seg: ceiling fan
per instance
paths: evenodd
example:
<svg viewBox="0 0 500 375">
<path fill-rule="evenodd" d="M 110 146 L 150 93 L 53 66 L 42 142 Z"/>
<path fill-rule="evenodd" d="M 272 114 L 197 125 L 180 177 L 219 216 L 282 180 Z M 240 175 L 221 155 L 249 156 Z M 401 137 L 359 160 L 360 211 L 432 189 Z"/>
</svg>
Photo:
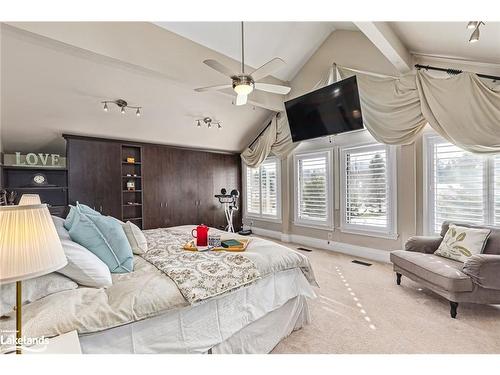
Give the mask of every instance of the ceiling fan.
<svg viewBox="0 0 500 375">
<path fill-rule="evenodd" d="M 231 78 L 232 83 L 199 88 L 194 90 L 198 92 L 213 91 L 217 91 L 232 87 L 237 95 L 235 102 L 238 106 L 246 104 L 248 96 L 254 89 L 277 94 L 284 95 L 288 94 L 292 88 L 286 86 L 259 82 L 257 81 L 268 76 L 285 65 L 285 61 L 279 58 L 274 58 L 257 69 L 250 74 L 245 73 L 244 52 L 244 26 L 242 21 L 241 24 L 241 72 L 236 74 L 229 68 L 215 60 L 209 59 L 203 61 L 203 63 L 215 70 Z"/>
</svg>

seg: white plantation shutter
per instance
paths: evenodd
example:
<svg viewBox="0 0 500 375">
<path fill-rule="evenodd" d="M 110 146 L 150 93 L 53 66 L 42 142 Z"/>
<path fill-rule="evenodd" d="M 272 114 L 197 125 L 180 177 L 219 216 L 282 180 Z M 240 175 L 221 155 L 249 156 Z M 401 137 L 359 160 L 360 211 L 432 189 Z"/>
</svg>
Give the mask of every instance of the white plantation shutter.
<svg viewBox="0 0 500 375">
<path fill-rule="evenodd" d="M 251 214 L 260 214 L 260 175 L 259 168 L 246 168 L 246 177 L 247 187 L 246 185 L 247 212 Z"/>
<path fill-rule="evenodd" d="M 396 191 L 394 150 L 389 146 L 380 144 L 370 145 L 341 149 L 341 177 L 342 181 L 341 198 L 341 230 L 347 232 L 351 231 L 366 233 L 379 236 L 396 236 Z"/>
<path fill-rule="evenodd" d="M 261 173 L 261 193 L 262 211 L 262 215 L 273 216 L 277 216 L 277 165 L 276 158 L 272 160 L 267 160 L 262 163 L 260 167 Z"/>
<path fill-rule="evenodd" d="M 274 157 L 269 157 L 257 168 L 251 168 L 245 165 L 246 173 L 246 191 L 246 214 L 253 217 L 279 219 L 279 160 Z"/>
<path fill-rule="evenodd" d="M 485 177 L 484 158 L 461 149 L 456 146 L 446 142 L 434 142 L 433 147 L 433 166 L 432 179 L 433 213 L 434 231 L 439 232 L 443 221 L 448 220 L 478 224 L 485 224 L 486 214 L 485 206 L 487 195 Z"/>
<path fill-rule="evenodd" d="M 299 223 L 314 225 L 327 225 L 331 224 L 331 209 L 330 202 L 332 198 L 330 192 L 330 157 L 329 152 L 296 155 L 295 160 L 296 191 L 295 218 L 296 222 Z"/>
<path fill-rule="evenodd" d="M 448 142 L 439 136 L 432 134 L 428 134 L 424 137 L 427 154 L 426 172 L 427 182 L 427 223 L 426 228 L 428 233 L 439 233 L 443 221 L 447 220 L 481 225 L 484 224 L 500 226 L 500 156 L 484 156 L 470 153 Z"/>
<path fill-rule="evenodd" d="M 388 234 L 395 234 L 395 222 L 393 218 L 395 201 L 393 194 L 395 188 L 392 176 L 392 160 L 389 147 L 385 145 L 372 145 L 352 148 L 342 149 L 342 177 L 343 181 L 342 198 L 342 230 L 355 230 Z"/>
</svg>

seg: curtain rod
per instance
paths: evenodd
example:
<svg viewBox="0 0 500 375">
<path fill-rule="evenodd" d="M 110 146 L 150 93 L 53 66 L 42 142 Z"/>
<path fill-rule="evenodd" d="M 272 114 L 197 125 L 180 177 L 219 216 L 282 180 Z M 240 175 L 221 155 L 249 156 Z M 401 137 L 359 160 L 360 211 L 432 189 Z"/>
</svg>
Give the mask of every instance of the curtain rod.
<svg viewBox="0 0 500 375">
<path fill-rule="evenodd" d="M 275 114 L 277 115 L 273 115 L 273 116 L 267 125 L 261 131 L 249 145 L 247 148 L 251 147 L 259 138 L 264 132 L 272 123 L 273 120 L 275 120 L 275 118 L 279 118 L 280 115 L 279 112 Z"/>
<path fill-rule="evenodd" d="M 428 65 L 415 64 L 415 68 L 420 69 L 430 70 L 441 71 L 445 72 L 451 75 L 457 75 L 463 72 L 463 70 L 457 69 L 436 67 Z M 479 77 L 489 79 L 491 79 L 495 81 L 500 80 L 500 77 L 491 75 L 482 74 L 474 73 Z"/>
</svg>

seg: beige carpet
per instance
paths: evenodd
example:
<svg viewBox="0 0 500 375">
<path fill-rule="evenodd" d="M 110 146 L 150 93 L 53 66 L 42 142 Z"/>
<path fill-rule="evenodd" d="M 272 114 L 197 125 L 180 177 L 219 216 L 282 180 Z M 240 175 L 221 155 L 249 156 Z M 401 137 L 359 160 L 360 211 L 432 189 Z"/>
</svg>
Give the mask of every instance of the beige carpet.
<svg viewBox="0 0 500 375">
<path fill-rule="evenodd" d="M 390 265 L 368 261 L 374 264 L 368 267 L 351 263 L 353 257 L 329 251 L 315 250 L 311 253 L 303 252 L 311 260 L 320 288 L 316 290 L 318 298 L 310 302 L 312 324 L 291 334 L 274 349 L 274 353 L 500 353 L 500 306 L 465 304 L 459 304 L 457 320 L 450 318 L 448 302 L 403 276 L 401 287 L 396 285 L 395 276 Z M 291 244 L 283 244 L 292 248 Z"/>
</svg>

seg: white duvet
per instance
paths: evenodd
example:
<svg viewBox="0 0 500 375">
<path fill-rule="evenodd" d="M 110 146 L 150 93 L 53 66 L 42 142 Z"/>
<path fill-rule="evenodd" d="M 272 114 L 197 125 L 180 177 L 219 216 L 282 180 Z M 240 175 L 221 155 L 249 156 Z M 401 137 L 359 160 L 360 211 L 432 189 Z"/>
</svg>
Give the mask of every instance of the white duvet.
<svg viewBox="0 0 500 375">
<path fill-rule="evenodd" d="M 76 330 L 81 334 L 97 332 L 159 315 L 169 310 L 182 308 L 189 305 L 171 279 L 141 257 L 134 256 L 134 271 L 127 274 L 113 274 L 113 285 L 105 289 L 81 287 L 51 295 L 23 307 L 23 334 L 30 337 L 53 336 Z M 286 247 L 264 239 L 253 238 L 244 255 L 254 262 L 262 277 L 289 269 L 300 269 L 311 285 L 317 285 L 307 257 Z M 14 313 L 10 319 L 0 321 L 0 330 L 4 332 L 14 329 L 15 325 Z"/>
</svg>

